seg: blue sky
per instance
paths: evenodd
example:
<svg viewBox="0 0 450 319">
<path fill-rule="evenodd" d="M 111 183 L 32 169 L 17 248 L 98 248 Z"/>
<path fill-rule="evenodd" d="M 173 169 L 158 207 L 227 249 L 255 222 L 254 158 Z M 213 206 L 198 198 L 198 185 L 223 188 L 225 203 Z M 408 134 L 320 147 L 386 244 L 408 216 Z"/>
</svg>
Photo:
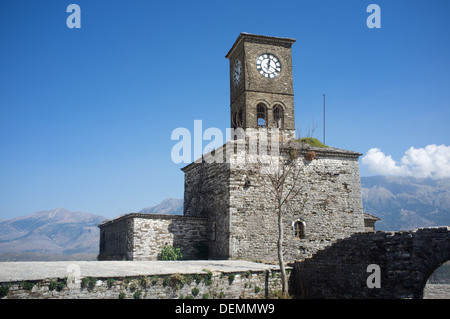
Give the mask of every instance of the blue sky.
<svg viewBox="0 0 450 319">
<path fill-rule="evenodd" d="M 390 159 L 399 167 L 408 149 L 424 150 L 428 145 L 449 146 L 450 90 L 450 2 L 445 0 L 409 1 L 356 0 L 274 1 L 218 1 L 70 0 L 1 0 L 0 8 L 0 220 L 58 207 L 113 217 L 152 206 L 169 197 L 182 198 L 184 182 L 180 164 L 173 163 L 170 154 L 176 142 L 171 140 L 171 132 L 178 127 L 193 129 L 194 119 L 203 120 L 203 128 L 216 127 L 224 130 L 229 124 L 229 65 L 225 55 L 241 32 L 296 38 L 297 42 L 292 46 L 296 126 L 304 134 L 316 122 L 315 137 L 322 140 L 323 93 L 326 93 L 326 144 L 366 154 L 375 147 L 383 160 Z M 81 7 L 81 29 L 68 29 L 66 7 L 73 2 Z M 366 7 L 373 2 L 381 7 L 381 29 L 368 29 Z M 369 170 L 372 161 L 360 165 L 361 177 L 378 172 Z"/>
</svg>

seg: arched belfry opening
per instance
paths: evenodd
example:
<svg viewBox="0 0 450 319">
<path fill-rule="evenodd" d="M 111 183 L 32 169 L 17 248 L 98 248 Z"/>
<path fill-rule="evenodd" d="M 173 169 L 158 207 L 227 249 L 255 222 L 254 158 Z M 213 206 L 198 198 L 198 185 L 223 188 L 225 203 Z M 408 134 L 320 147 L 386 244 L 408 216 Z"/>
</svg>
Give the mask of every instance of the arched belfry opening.
<svg viewBox="0 0 450 319">
<path fill-rule="evenodd" d="M 282 106 L 278 104 L 273 107 L 273 127 L 275 128 L 284 129 L 284 112 L 282 107 L 280 107 Z"/>
<path fill-rule="evenodd" d="M 259 103 L 257 106 L 257 127 L 259 128 L 263 128 L 267 127 L 267 108 L 263 103 Z"/>
</svg>

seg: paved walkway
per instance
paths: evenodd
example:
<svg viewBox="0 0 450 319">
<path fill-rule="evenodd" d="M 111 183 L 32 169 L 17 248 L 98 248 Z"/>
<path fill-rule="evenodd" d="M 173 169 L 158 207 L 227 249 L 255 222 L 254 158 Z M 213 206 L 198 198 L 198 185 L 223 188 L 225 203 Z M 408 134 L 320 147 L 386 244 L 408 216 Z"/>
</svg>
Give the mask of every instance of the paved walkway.
<svg viewBox="0 0 450 319">
<path fill-rule="evenodd" d="M 59 261 L 37 262 L 0 262 L 0 282 L 8 282 L 28 280 L 40 280 L 48 278 L 64 278 L 74 273 L 82 277 L 115 277 L 160 275 L 178 273 L 184 274 L 205 273 L 204 268 L 213 272 L 223 272 L 227 273 L 232 272 L 261 271 L 275 269 L 279 269 L 278 265 L 271 265 L 240 260 L 197 260 L 193 261 Z"/>
</svg>

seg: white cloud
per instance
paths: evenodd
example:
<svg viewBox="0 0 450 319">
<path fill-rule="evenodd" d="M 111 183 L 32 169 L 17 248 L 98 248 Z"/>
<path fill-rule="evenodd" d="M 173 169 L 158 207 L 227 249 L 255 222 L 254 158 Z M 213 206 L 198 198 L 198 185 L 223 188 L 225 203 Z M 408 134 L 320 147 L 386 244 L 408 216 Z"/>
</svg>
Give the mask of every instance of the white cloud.
<svg viewBox="0 0 450 319">
<path fill-rule="evenodd" d="M 412 147 L 407 150 L 399 163 L 392 159 L 390 155 L 386 156 L 379 148 L 371 148 L 361 160 L 362 164 L 367 166 L 369 171 L 374 174 L 408 176 L 428 178 L 441 178 L 450 177 L 450 146 L 441 145 L 439 146 L 433 144 L 425 147 L 416 149 L 417 148 Z"/>
</svg>

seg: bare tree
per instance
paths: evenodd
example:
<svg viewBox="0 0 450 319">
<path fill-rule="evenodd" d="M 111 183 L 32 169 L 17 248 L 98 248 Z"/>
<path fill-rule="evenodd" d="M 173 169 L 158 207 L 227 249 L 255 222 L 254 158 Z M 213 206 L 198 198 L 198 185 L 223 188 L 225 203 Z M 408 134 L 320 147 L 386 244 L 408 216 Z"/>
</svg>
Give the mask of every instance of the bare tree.
<svg viewBox="0 0 450 319">
<path fill-rule="evenodd" d="M 291 142 L 293 146 L 281 150 L 280 156 L 269 156 L 265 159 L 261 158 L 258 159 L 258 164 L 259 173 L 257 174 L 260 184 L 264 189 L 266 201 L 272 206 L 277 215 L 278 232 L 277 247 L 277 255 L 282 278 L 282 293 L 284 297 L 287 295 L 288 285 L 282 248 L 284 235 L 283 222 L 283 216 L 289 206 L 290 201 L 299 195 L 302 188 L 300 184 L 300 175 L 303 170 L 303 165 L 300 165 L 300 156 L 303 143 Z"/>
</svg>

